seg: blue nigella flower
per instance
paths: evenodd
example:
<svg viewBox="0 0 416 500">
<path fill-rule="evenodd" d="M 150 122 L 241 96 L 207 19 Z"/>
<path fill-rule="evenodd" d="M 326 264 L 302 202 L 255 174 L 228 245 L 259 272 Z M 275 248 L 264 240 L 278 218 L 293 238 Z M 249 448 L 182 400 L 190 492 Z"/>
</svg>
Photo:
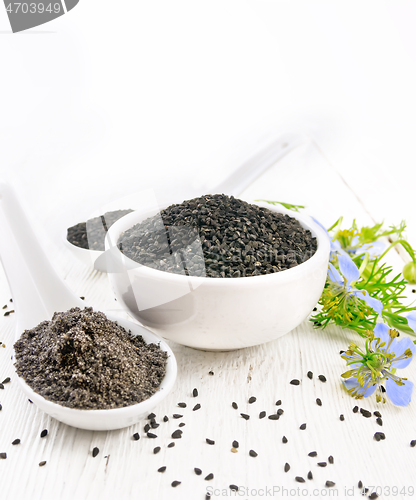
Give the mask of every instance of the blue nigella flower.
<svg viewBox="0 0 416 500">
<path fill-rule="evenodd" d="M 413 389 L 413 383 L 405 378 L 400 378 L 395 374 L 396 370 L 407 367 L 413 358 L 416 347 L 408 336 L 398 342 L 397 338 L 399 334 L 396 330 L 390 329 L 383 323 L 378 323 L 373 332 L 366 341 L 365 351 L 352 343 L 347 351 L 341 357 L 346 360 L 350 370 L 342 374 L 344 385 L 349 393 L 356 398 L 369 397 L 376 391 L 377 402 L 386 402 L 386 394 L 395 405 L 406 406 L 410 403 Z"/>
</svg>

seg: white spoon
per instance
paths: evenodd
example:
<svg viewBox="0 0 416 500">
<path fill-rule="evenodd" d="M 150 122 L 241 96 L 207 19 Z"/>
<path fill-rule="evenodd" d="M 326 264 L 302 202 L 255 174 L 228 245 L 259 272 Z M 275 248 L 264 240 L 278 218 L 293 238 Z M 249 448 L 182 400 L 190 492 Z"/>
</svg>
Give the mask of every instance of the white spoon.
<svg viewBox="0 0 416 500">
<path fill-rule="evenodd" d="M 0 255 L 10 287 L 17 316 L 16 341 L 25 329 L 33 328 L 43 321 L 51 319 L 54 312 L 65 311 L 73 307 L 86 308 L 86 303 L 74 295 L 57 275 L 43 251 L 32 228 L 11 187 L 0 181 Z M 79 428 L 91 430 L 112 430 L 132 425 L 147 415 L 169 392 L 173 386 L 176 378 L 177 368 L 175 357 L 167 344 L 151 332 L 139 325 L 111 314 L 106 316 L 137 336 L 141 335 L 147 343 L 158 343 L 163 351 L 168 353 L 167 372 L 157 392 L 148 399 L 140 403 L 123 408 L 104 410 L 82 410 L 65 407 L 47 400 L 32 390 L 20 376 L 15 375 L 22 389 L 30 400 L 49 415 L 66 424 Z"/>
</svg>

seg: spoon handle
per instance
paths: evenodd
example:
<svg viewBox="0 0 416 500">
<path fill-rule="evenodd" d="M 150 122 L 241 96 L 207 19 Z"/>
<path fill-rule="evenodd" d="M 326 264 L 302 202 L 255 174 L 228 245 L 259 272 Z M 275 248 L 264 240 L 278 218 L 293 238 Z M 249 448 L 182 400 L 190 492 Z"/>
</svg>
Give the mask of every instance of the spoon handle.
<svg viewBox="0 0 416 500">
<path fill-rule="evenodd" d="M 54 312 L 61 311 L 77 306 L 83 307 L 83 302 L 72 293 L 58 276 L 46 256 L 11 186 L 0 181 L 0 257 L 8 280 L 17 314 L 17 337 L 26 329 L 32 328 L 42 321 L 51 319 Z"/>
</svg>

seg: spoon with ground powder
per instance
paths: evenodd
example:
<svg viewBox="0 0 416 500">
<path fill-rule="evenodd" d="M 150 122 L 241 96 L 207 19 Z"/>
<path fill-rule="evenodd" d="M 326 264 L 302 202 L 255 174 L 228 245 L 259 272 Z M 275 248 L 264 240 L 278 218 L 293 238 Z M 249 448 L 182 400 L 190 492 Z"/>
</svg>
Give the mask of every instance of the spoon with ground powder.
<svg viewBox="0 0 416 500">
<path fill-rule="evenodd" d="M 175 381 L 177 368 L 174 356 L 168 345 L 151 332 L 141 326 L 109 313 L 95 311 L 72 293 L 58 276 L 45 255 L 27 218 L 10 186 L 0 182 L 0 256 L 10 286 L 17 315 L 16 341 L 13 359 L 20 386 L 30 400 L 41 409 L 58 420 L 75 427 L 92 430 L 111 430 L 132 425 L 148 414 L 169 392 Z"/>
</svg>

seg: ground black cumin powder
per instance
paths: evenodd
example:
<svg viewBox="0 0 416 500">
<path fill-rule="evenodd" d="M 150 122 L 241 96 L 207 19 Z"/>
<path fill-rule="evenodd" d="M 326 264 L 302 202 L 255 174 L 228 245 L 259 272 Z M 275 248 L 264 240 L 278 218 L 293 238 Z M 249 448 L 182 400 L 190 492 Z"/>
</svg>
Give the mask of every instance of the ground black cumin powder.
<svg viewBox="0 0 416 500">
<path fill-rule="evenodd" d="M 141 336 L 134 336 L 99 312 L 94 312 L 92 308 L 73 308 L 66 312 L 55 313 L 51 321 L 44 321 L 31 330 L 26 330 L 15 344 L 16 360 L 15 364 L 17 372 L 33 390 L 49 400 L 70 408 L 85 409 L 108 409 L 129 406 L 140 402 L 152 396 L 157 390 L 166 372 L 167 355 L 157 344 L 146 344 Z"/>
<path fill-rule="evenodd" d="M 197 276 L 238 278 L 278 272 L 295 266 L 309 259 L 317 250 L 317 242 L 309 230 L 305 230 L 295 218 L 222 194 L 204 196 L 170 206 L 155 216 L 151 217 L 127 230 L 120 237 L 117 245 L 126 256 L 143 265 L 167 272 Z"/>
</svg>

